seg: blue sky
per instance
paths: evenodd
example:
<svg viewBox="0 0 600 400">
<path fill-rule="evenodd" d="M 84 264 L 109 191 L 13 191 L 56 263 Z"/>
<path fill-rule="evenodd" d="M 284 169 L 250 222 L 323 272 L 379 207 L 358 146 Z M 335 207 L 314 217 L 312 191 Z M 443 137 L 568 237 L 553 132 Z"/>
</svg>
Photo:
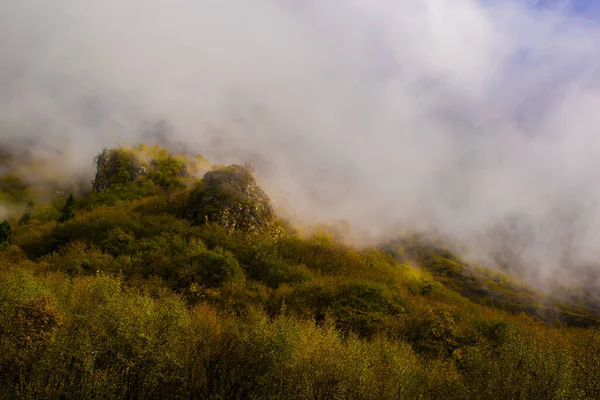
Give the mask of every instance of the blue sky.
<svg viewBox="0 0 600 400">
<path fill-rule="evenodd" d="M 594 11 L 598 11 L 598 8 L 600 4 L 600 1 L 596 0 L 573 0 L 571 5 L 571 9 L 576 12 L 582 13 L 586 13 L 593 10 Z"/>
<path fill-rule="evenodd" d="M 565 5 L 568 10 L 575 14 L 580 16 L 589 17 L 600 20 L 598 18 L 600 15 L 600 0 L 567 0 L 569 1 L 561 0 L 539 0 L 536 2 L 536 6 L 542 8 L 548 8 L 561 7 Z"/>
</svg>

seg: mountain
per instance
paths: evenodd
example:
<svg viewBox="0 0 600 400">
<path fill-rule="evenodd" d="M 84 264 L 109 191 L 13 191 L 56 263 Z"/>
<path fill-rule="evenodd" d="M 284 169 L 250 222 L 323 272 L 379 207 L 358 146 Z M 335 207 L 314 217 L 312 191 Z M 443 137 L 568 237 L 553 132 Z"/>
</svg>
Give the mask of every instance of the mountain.
<svg viewBox="0 0 600 400">
<path fill-rule="evenodd" d="M 140 146 L 104 150 L 99 156 L 91 190 L 77 189 L 71 197 L 68 184 L 56 178 L 29 180 L 9 152 L 1 157 L 0 197 L 9 217 L 0 230 L 0 390 L 4 398 L 244 399 L 248 398 L 457 399 L 600 399 L 600 312 L 586 292 L 560 300 L 510 277 L 465 261 L 440 243 L 420 235 L 396 237 L 376 247 L 360 248 L 338 241 L 335 227 L 323 226 L 306 235 L 276 215 L 267 193 L 259 186 L 248 165 L 212 166 L 204 158 L 176 156 L 156 146 Z"/>
</svg>

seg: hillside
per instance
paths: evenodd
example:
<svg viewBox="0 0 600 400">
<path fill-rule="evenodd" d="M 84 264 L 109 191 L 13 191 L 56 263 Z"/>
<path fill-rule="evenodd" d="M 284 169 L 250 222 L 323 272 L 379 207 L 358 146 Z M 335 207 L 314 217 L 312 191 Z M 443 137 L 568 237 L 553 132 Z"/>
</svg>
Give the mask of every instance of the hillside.
<svg viewBox="0 0 600 400">
<path fill-rule="evenodd" d="M 0 199 L 15 212 L 0 229 L 0 394 L 4 398 L 282 399 L 524 399 L 600 399 L 600 348 L 599 311 L 589 303 L 558 302 L 514 279 L 470 264 L 432 242 L 417 238 L 398 238 L 375 248 L 358 248 L 343 244 L 326 227 L 307 237 L 276 215 L 268 197 L 246 166 L 210 166 L 204 158 L 176 156 L 159 147 L 143 146 L 105 150 L 98 156 L 92 191 L 70 196 L 58 182 L 39 187 L 20 176 L 16 165 L 0 169 Z"/>
<path fill-rule="evenodd" d="M 600 323 L 600 307 L 597 296 L 588 289 L 581 287 L 570 290 L 564 287 L 556 287 L 553 291 L 536 289 L 515 277 L 465 261 L 449 250 L 440 242 L 424 237 L 421 233 L 407 237 L 397 238 L 380 245 L 381 250 L 392 255 L 401 262 L 414 262 L 422 268 L 430 272 L 436 281 L 474 302 L 517 313 L 523 312 L 549 324 L 575 326 L 594 326 Z"/>
</svg>

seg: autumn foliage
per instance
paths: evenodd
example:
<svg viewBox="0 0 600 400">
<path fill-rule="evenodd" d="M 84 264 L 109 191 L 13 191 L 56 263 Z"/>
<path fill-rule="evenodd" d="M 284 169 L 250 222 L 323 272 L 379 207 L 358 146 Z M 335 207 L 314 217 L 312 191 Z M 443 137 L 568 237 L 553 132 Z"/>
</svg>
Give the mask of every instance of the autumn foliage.
<svg viewBox="0 0 600 400">
<path fill-rule="evenodd" d="M 51 203 L 24 208 L 27 218 L 16 215 L 1 229 L 11 232 L 0 251 L 0 392 L 4 398 L 125 399 L 340 399 L 596 399 L 600 397 L 600 332 L 590 314 L 585 327 L 569 325 L 558 310 L 554 318 L 524 309 L 504 307 L 500 301 L 483 302 L 484 293 L 465 289 L 458 258 L 431 250 L 416 257 L 416 246 L 397 242 L 393 248 L 358 248 L 340 243 L 326 233 L 301 236 L 273 214 L 268 198 L 256 184 L 249 170 L 215 168 L 209 178 L 232 179 L 229 184 L 202 181 L 203 173 L 193 173 L 194 162 L 171 156 L 161 148 L 141 147 L 104 152 L 95 191 L 68 199 L 60 196 Z M 261 203 L 235 206 L 242 192 Z M 237 221 L 236 229 L 220 221 Z"/>
</svg>

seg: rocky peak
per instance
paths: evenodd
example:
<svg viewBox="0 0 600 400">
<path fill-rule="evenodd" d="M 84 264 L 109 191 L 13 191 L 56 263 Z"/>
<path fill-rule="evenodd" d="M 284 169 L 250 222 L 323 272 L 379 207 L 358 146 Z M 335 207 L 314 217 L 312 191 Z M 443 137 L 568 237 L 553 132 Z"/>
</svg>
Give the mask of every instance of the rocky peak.
<svg viewBox="0 0 600 400">
<path fill-rule="evenodd" d="M 277 223 L 273 209 L 269 198 L 263 190 L 258 186 L 254 177 L 249 170 L 239 165 L 232 165 L 212 170 L 205 174 L 201 184 L 190 194 L 186 211 L 186 217 L 197 224 L 210 223 L 215 223 L 229 229 L 273 235 L 279 234 L 281 229 Z"/>
</svg>

